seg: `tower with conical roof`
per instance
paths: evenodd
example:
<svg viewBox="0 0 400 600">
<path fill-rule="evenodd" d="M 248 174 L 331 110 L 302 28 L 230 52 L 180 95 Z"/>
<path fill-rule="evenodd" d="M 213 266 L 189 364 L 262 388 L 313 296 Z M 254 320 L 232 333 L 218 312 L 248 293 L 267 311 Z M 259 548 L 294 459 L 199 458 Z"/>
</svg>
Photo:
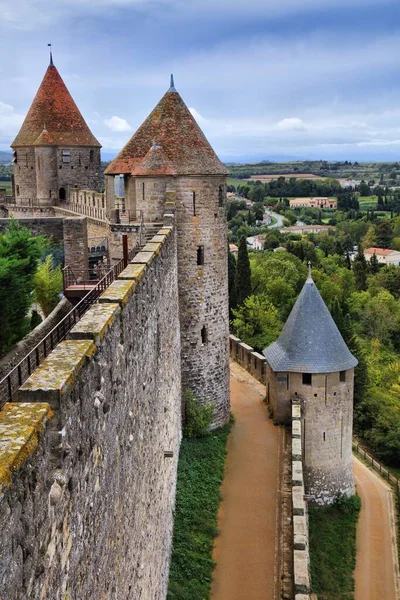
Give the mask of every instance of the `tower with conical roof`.
<svg viewBox="0 0 400 600">
<path fill-rule="evenodd" d="M 68 198 L 69 188 L 84 188 L 100 191 L 101 185 L 100 154 L 101 146 L 91 132 L 62 79 L 50 56 L 50 63 L 30 108 L 19 132 L 12 144 L 13 156 L 14 193 L 17 203 L 37 204 L 43 206 L 53 204 L 57 199 L 62 201 Z"/>
<path fill-rule="evenodd" d="M 340 495 L 352 495 L 354 491 L 354 482 L 352 458 L 352 438 L 354 369 L 358 362 L 350 352 L 314 283 L 310 272 L 305 284 L 290 314 L 278 339 L 262 352 L 267 359 L 267 396 L 277 422 L 289 423 L 291 418 L 291 405 L 293 401 L 300 403 L 303 440 L 303 461 L 306 492 L 313 502 L 323 504 L 331 502 Z"/>
<path fill-rule="evenodd" d="M 138 214 L 141 210 L 145 221 L 162 222 L 166 199 L 175 196 L 178 240 L 178 273 L 183 387 L 192 389 L 201 400 L 215 403 L 214 426 L 221 425 L 228 420 L 230 411 L 229 392 L 229 333 L 228 310 L 226 191 L 227 170 L 218 158 L 176 89 L 171 76 L 171 86 L 151 113 L 106 170 L 107 207 L 112 209 L 114 200 L 114 176 L 124 175 L 126 209 Z"/>
</svg>

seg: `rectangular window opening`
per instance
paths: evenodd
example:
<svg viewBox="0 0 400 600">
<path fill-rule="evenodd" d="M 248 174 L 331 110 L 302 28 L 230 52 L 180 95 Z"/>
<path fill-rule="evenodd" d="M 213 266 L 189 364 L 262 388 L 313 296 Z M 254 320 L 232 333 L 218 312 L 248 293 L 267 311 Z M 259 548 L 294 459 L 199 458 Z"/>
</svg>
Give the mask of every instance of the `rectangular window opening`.
<svg viewBox="0 0 400 600">
<path fill-rule="evenodd" d="M 197 265 L 200 266 L 204 265 L 204 247 L 203 245 L 199 245 L 197 249 Z"/>
<path fill-rule="evenodd" d="M 70 163 L 71 161 L 71 154 L 70 150 L 62 150 L 62 162 L 65 163 Z"/>
<path fill-rule="evenodd" d="M 201 335 L 202 343 L 203 345 L 207 344 L 208 340 L 208 335 L 207 330 L 205 326 L 203 326 L 201 330 Z"/>
<path fill-rule="evenodd" d="M 312 385 L 312 374 L 308 373 L 303 373 L 302 376 L 302 381 L 303 385 Z"/>
<path fill-rule="evenodd" d="M 220 185 L 222 186 L 219 186 L 219 207 L 223 207 L 224 205 L 223 198 L 224 200 L 224 186 Z"/>
<path fill-rule="evenodd" d="M 346 382 L 346 371 L 341 371 L 340 374 L 340 382 Z"/>
<path fill-rule="evenodd" d="M 196 216 L 196 192 L 193 191 L 193 216 Z"/>
<path fill-rule="evenodd" d="M 323 432 L 323 440 L 326 441 L 326 434 L 327 433 Z"/>
</svg>

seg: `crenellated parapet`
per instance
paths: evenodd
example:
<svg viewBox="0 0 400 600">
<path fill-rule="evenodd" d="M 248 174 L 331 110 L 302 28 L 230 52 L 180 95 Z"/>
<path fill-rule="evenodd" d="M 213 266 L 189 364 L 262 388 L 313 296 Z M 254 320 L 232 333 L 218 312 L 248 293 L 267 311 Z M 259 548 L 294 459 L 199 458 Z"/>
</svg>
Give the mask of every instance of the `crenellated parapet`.
<svg viewBox="0 0 400 600">
<path fill-rule="evenodd" d="M 19 402 L 7 405 L 0 413 L 1 494 L 0 499 L 0 596 L 12 600 L 24 598 L 138 598 L 165 598 L 172 533 L 177 463 L 181 433 L 181 384 L 176 232 L 173 226 L 166 226 L 146 245 L 72 330 L 68 339 L 58 345 L 20 389 Z"/>
</svg>

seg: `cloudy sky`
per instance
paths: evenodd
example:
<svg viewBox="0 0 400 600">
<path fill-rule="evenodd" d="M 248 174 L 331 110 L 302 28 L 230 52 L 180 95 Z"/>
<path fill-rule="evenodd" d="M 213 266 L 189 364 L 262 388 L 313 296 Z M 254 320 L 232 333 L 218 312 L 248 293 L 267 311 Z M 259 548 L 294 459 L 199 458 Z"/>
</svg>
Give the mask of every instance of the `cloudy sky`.
<svg viewBox="0 0 400 600">
<path fill-rule="evenodd" d="M 98 137 L 106 154 L 115 154 L 129 138 L 168 88 L 170 72 L 174 73 L 176 86 L 221 158 L 234 161 L 282 158 L 317 158 L 363 160 L 400 160 L 400 0 L 0 0 L 0 149 L 7 150 L 27 111 L 48 64 L 48 41 L 53 43 L 54 61 L 94 134 Z"/>
</svg>

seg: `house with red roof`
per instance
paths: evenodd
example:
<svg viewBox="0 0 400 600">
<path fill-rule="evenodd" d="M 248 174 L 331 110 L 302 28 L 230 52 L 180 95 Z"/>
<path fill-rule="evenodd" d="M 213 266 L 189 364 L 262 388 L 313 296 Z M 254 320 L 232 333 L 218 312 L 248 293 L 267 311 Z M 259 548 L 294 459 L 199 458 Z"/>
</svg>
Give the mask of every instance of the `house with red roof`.
<svg viewBox="0 0 400 600">
<path fill-rule="evenodd" d="M 400 266 L 400 251 L 395 250 L 391 249 L 386 249 L 374 247 L 370 247 L 364 251 L 365 260 L 369 261 L 375 255 L 379 263 L 387 265 L 390 264 L 397 266 Z"/>
</svg>

